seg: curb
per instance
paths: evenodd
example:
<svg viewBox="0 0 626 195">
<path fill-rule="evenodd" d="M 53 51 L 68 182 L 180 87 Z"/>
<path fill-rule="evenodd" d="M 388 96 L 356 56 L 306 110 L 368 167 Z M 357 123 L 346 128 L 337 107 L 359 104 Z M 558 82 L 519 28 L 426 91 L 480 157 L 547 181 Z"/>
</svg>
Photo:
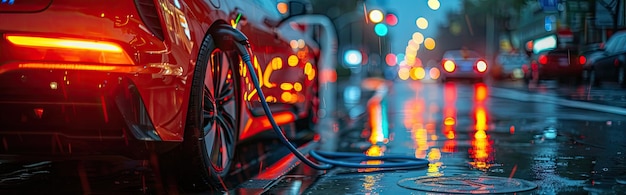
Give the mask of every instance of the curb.
<svg viewBox="0 0 626 195">
<path fill-rule="evenodd" d="M 600 104 L 585 102 L 581 101 L 569 100 L 553 96 L 544 95 L 540 94 L 532 94 L 521 92 L 517 90 L 508 89 L 495 87 L 492 86 L 490 96 L 498 98 L 510 99 L 512 100 L 530 102 L 545 103 L 549 103 L 567 107 L 603 112 L 620 115 L 626 115 L 626 108 L 617 107 Z"/>
</svg>

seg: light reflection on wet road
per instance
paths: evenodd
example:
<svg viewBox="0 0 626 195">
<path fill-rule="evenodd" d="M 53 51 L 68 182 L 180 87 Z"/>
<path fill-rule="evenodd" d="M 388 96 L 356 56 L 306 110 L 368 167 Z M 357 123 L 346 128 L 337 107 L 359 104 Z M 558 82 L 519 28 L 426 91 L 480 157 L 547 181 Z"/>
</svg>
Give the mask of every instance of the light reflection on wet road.
<svg viewBox="0 0 626 195">
<path fill-rule="evenodd" d="M 522 194 L 552 194 L 556 193 L 571 194 L 626 194 L 626 185 L 618 184 L 615 180 L 626 174 L 626 145 L 625 116 L 560 106 L 556 104 L 496 98 L 491 93 L 499 90 L 482 83 L 468 83 L 462 82 L 441 84 L 435 83 L 405 82 L 395 82 L 390 88 L 387 98 L 381 102 L 386 109 L 387 121 L 375 122 L 382 125 L 366 125 L 362 128 L 351 130 L 363 140 L 376 136 L 388 137 L 388 140 L 364 147 L 353 143 L 363 142 L 357 139 L 347 140 L 341 145 L 354 147 L 343 150 L 360 151 L 373 155 L 396 154 L 410 155 L 430 160 L 430 166 L 423 170 L 410 170 L 390 171 L 335 169 L 321 176 L 304 194 L 326 193 L 335 194 L 361 194 L 424 193 L 400 187 L 396 183 L 402 179 L 414 177 L 463 175 L 469 177 L 476 176 L 493 176 L 522 179 L 536 183 L 539 187 L 532 191 L 523 192 Z"/>
<path fill-rule="evenodd" d="M 352 103 L 355 109 L 346 110 L 339 122 L 341 127 L 338 147 L 341 151 L 362 152 L 371 155 L 401 154 L 427 159 L 431 162 L 428 168 L 416 170 L 338 169 L 319 172 L 300 165 L 279 180 L 260 180 L 251 183 L 245 182 L 276 162 L 289 152 L 271 135 L 265 140 L 246 144 L 238 148 L 240 154 L 252 154 L 239 156 L 237 168 L 233 173 L 238 175 L 229 183 L 233 188 L 233 194 L 350 194 L 431 194 L 401 187 L 398 181 L 420 177 L 460 176 L 467 178 L 486 176 L 522 179 L 539 185 L 537 189 L 517 194 L 626 194 L 626 186 L 617 182 L 626 180 L 626 116 L 590 110 L 585 110 L 537 100 L 543 97 L 557 97 L 553 94 L 572 92 L 566 97 L 582 97 L 586 93 L 578 88 L 550 88 L 532 91 L 546 96 L 534 96 L 517 86 L 494 87 L 480 83 L 459 82 L 442 84 L 398 81 L 389 86 L 387 94 L 370 102 Z M 176 193 L 175 186 L 161 186 L 148 161 L 136 161 L 107 159 L 89 161 L 39 162 L 15 164 L 0 162 L 0 193 L 4 194 L 81 192 L 105 193 L 157 194 L 167 189 Z M 596 98 L 607 93 L 591 93 Z M 617 97 L 623 94 L 611 92 L 611 97 Z M 375 164 L 380 162 L 372 161 L 366 163 Z"/>
</svg>

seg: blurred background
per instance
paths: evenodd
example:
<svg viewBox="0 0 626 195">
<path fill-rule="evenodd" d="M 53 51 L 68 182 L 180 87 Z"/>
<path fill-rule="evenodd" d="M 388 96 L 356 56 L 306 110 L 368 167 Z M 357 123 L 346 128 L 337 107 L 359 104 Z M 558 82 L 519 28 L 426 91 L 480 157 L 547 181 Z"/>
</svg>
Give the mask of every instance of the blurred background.
<svg viewBox="0 0 626 195">
<path fill-rule="evenodd" d="M 445 50 L 467 47 L 482 54 L 490 66 L 489 70 L 491 77 L 499 79 L 503 77 L 521 78 L 522 67 L 530 68 L 533 56 L 547 50 L 558 48 L 575 48 L 581 53 L 593 53 L 602 49 L 604 43 L 617 31 L 624 28 L 624 2 L 620 0 L 512 0 L 505 1 L 469 0 L 462 1 L 456 0 L 443 1 L 429 0 L 424 3 L 416 3 L 410 0 L 386 1 L 382 0 L 347 0 L 343 1 L 325 0 L 313 0 L 311 12 L 325 15 L 332 19 L 337 30 L 339 42 L 337 61 L 339 62 L 338 75 L 346 77 L 350 75 L 383 77 L 389 79 L 438 79 L 436 71 L 428 71 L 432 67 L 437 67 Z M 419 67 L 425 68 L 424 78 L 419 75 Z"/>
</svg>

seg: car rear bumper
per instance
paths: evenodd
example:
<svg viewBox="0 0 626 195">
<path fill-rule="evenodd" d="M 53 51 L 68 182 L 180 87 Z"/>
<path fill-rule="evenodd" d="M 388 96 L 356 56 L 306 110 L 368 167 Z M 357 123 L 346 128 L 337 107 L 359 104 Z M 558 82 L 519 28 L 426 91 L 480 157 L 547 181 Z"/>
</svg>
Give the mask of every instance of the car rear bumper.
<svg viewBox="0 0 626 195">
<path fill-rule="evenodd" d="M 566 77 L 582 77 L 583 72 L 583 68 L 581 67 L 569 67 L 549 66 L 542 66 L 539 70 L 539 75 L 541 79 L 555 78 Z"/>
<path fill-rule="evenodd" d="M 118 154 L 134 156 L 144 153 L 146 142 L 160 141 L 162 140 L 156 131 L 133 82 L 127 78 L 128 74 L 81 70 L 18 69 L 0 74 L 0 125 L 0 140 L 4 146 L 0 148 L 0 155 L 13 154 Z"/>
<path fill-rule="evenodd" d="M 455 71 L 451 73 L 450 72 L 446 72 L 444 71 L 442 75 L 445 77 L 443 78 L 483 78 L 486 74 L 486 72 L 481 73 L 474 71 L 463 72 L 461 71 Z"/>
</svg>

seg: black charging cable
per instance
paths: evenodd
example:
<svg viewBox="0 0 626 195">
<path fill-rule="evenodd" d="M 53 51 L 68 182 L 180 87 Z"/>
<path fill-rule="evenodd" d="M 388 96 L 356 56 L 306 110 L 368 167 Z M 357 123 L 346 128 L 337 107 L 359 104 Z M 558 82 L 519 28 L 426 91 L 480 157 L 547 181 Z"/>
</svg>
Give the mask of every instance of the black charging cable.
<svg viewBox="0 0 626 195">
<path fill-rule="evenodd" d="M 249 71 L 252 80 L 261 102 L 264 111 L 275 133 L 279 135 L 279 139 L 297 158 L 310 167 L 320 170 L 328 170 L 336 167 L 359 168 L 374 168 L 397 169 L 416 169 L 428 167 L 429 161 L 425 159 L 422 159 L 409 156 L 396 155 L 374 156 L 370 156 L 360 153 L 338 152 L 325 152 L 312 150 L 309 153 L 312 158 L 318 161 L 327 164 L 318 164 L 310 160 L 303 154 L 290 142 L 276 122 L 271 111 L 261 88 L 258 77 L 254 71 Z M 248 39 L 238 30 L 226 25 L 215 31 L 215 35 L 228 36 L 232 36 L 229 38 L 234 38 L 235 47 L 240 54 L 241 58 L 247 66 L 248 70 L 254 70 L 251 57 L 252 53 Z M 364 161 L 369 161 L 371 160 L 381 161 L 381 164 L 363 164 Z"/>
</svg>

